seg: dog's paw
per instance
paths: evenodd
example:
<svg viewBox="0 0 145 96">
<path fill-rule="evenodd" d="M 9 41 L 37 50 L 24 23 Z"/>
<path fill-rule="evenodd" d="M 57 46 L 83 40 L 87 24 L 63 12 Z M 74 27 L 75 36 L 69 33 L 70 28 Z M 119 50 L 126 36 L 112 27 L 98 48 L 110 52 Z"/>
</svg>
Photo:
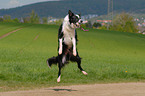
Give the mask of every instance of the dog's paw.
<svg viewBox="0 0 145 96">
<path fill-rule="evenodd" d="M 87 75 L 89 74 L 84 71 L 81 72 L 85 75 Z"/>
<path fill-rule="evenodd" d="M 76 50 L 73 51 L 73 52 L 74 57 L 75 56 L 77 55 Z"/>
<path fill-rule="evenodd" d="M 47 60 L 48 67 L 51 68 L 51 63 L 50 65 L 49 60 Z"/>
<path fill-rule="evenodd" d="M 60 78 L 58 78 L 57 80 L 58 84 L 60 82 Z"/>
<path fill-rule="evenodd" d="M 59 76 L 57 80 L 58 84 L 60 81 L 60 77 L 62 76 Z"/>
<path fill-rule="evenodd" d="M 63 54 L 62 53 L 62 49 L 59 49 L 59 55 Z"/>
</svg>

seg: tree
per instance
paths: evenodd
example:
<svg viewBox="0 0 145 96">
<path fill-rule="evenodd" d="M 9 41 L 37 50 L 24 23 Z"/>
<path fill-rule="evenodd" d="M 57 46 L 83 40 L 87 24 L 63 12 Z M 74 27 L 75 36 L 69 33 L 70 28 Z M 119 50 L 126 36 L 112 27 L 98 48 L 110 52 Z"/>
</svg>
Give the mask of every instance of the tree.
<svg viewBox="0 0 145 96">
<path fill-rule="evenodd" d="M 30 15 L 30 23 L 35 23 L 36 24 L 40 23 L 40 18 L 34 11 L 33 9 Z"/>
<path fill-rule="evenodd" d="M 112 24 L 109 28 L 111 29 L 109 30 L 113 30 L 125 32 L 129 32 L 136 33 L 138 30 L 136 22 L 135 22 L 133 17 L 128 14 L 123 12 L 123 13 L 120 14 L 116 16 L 113 20 L 113 26 Z"/>
<path fill-rule="evenodd" d="M 40 18 L 36 13 L 35 20 L 35 22 L 33 23 L 38 24 L 40 23 Z"/>
<path fill-rule="evenodd" d="M 13 19 L 13 22 L 19 23 L 19 19 L 18 18 L 14 18 L 16 19 Z"/>
<path fill-rule="evenodd" d="M 30 17 L 25 17 L 24 19 L 23 17 L 23 22 L 26 23 L 30 23 Z"/>
<path fill-rule="evenodd" d="M 48 21 L 47 17 L 43 17 L 42 20 L 43 20 L 43 24 L 47 24 L 48 22 Z"/>
<path fill-rule="evenodd" d="M 3 17 L 3 21 L 6 22 L 12 22 L 11 17 L 10 15 L 4 15 Z"/>
</svg>

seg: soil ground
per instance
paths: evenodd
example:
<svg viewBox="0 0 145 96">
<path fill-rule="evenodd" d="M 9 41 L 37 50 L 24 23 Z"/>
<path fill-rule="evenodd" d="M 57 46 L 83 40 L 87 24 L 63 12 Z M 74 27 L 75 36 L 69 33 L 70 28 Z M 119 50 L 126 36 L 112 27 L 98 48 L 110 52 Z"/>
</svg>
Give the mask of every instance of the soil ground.
<svg viewBox="0 0 145 96">
<path fill-rule="evenodd" d="M 19 28 L 19 29 L 12 31 L 8 33 L 1 36 L 0 35 L 0 39 L 2 39 L 13 33 L 18 31 L 22 29 L 23 28 Z"/>
<path fill-rule="evenodd" d="M 18 91 L 6 92 L 2 92 L 1 91 L 0 96 L 145 96 L 145 83 L 115 83 L 113 84 L 101 84 L 85 85 L 81 85 L 65 86 L 53 87 L 38 89 L 26 91 Z"/>
</svg>

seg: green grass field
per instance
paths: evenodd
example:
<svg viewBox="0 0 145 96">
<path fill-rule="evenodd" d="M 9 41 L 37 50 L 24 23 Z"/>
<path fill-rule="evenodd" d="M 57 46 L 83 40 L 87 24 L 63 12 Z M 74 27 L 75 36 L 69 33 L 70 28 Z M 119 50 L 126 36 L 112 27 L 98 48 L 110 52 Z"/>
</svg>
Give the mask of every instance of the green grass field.
<svg viewBox="0 0 145 96">
<path fill-rule="evenodd" d="M 84 76 L 77 67 L 77 64 L 73 63 L 68 64 L 62 70 L 62 76 L 60 84 L 56 82 L 57 79 L 58 67 L 54 65 L 51 69 L 47 67 L 46 60 L 50 57 L 57 55 L 57 31 L 60 26 L 52 25 L 38 25 L 26 24 L 4 23 L 0 23 L 0 36 L 7 33 L 17 29 L 22 27 L 22 29 L 0 40 L 0 91 L 4 91 L 25 89 L 55 86 L 69 85 L 78 84 L 104 83 L 117 82 L 145 82 L 145 35 L 129 33 L 111 31 L 92 29 L 88 32 L 84 32 L 78 29 L 78 38 L 79 40 L 78 45 L 78 49 L 79 53 L 82 58 L 82 66 L 88 74 L 88 76 Z"/>
</svg>

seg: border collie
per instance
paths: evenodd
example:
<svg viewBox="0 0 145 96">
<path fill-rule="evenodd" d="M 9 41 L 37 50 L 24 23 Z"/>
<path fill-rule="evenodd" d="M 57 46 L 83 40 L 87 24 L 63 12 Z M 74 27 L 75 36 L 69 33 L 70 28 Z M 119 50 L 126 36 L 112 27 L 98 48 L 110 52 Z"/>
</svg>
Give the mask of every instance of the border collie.
<svg viewBox="0 0 145 96">
<path fill-rule="evenodd" d="M 68 14 L 64 19 L 64 20 L 59 29 L 58 36 L 58 56 L 54 57 L 48 59 L 47 62 L 47 63 L 50 68 L 52 64 L 57 64 L 58 62 L 58 65 L 59 69 L 57 82 L 60 82 L 61 74 L 61 70 L 64 65 L 68 63 L 70 62 L 68 61 L 77 62 L 78 66 L 78 67 L 82 72 L 85 76 L 86 75 L 88 74 L 82 69 L 81 64 L 81 59 L 79 55 L 76 47 L 78 39 L 77 40 L 77 35 L 76 28 L 81 28 L 81 25 L 83 22 L 80 16 L 81 15 L 79 15 L 72 13 L 69 9 Z"/>
</svg>

